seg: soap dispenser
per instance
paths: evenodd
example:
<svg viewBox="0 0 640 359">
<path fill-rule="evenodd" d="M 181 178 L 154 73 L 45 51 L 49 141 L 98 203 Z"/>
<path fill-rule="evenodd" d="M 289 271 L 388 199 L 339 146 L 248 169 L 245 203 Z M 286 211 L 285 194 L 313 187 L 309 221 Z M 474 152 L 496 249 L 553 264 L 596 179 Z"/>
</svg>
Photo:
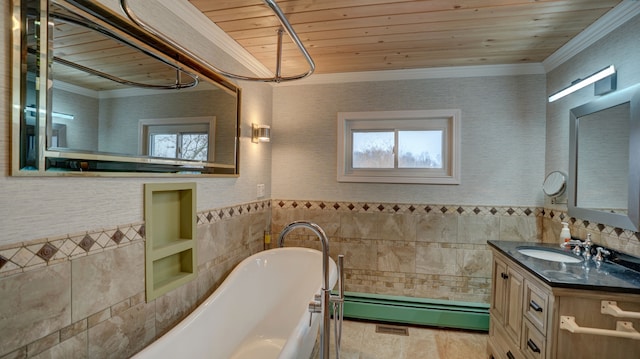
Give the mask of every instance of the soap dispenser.
<svg viewBox="0 0 640 359">
<path fill-rule="evenodd" d="M 566 246 L 571 239 L 571 235 L 569 227 L 567 222 L 562 222 L 563 227 L 560 232 L 560 245 L 562 246 Z"/>
</svg>

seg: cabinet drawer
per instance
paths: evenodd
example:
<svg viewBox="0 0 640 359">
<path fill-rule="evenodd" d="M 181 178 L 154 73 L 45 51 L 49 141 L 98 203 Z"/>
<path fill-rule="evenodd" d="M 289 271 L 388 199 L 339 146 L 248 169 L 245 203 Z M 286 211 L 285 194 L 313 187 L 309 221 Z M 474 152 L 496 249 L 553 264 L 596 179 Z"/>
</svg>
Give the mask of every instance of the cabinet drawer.
<svg viewBox="0 0 640 359">
<path fill-rule="evenodd" d="M 493 343 L 493 348 L 497 353 L 497 358 L 512 359 L 520 359 L 524 357 L 519 348 L 519 345 L 514 345 L 511 339 L 503 327 L 496 325 L 491 328 L 490 339 Z"/>
<path fill-rule="evenodd" d="M 545 333 L 547 328 L 548 308 L 548 294 L 529 281 L 527 280 L 525 283 L 524 303 L 523 304 L 525 317 L 529 319 L 531 322 L 540 332 Z"/>
<path fill-rule="evenodd" d="M 527 358 L 532 359 L 546 359 L 546 341 L 545 336 L 541 333 L 527 320 L 525 320 L 523 326 L 523 333 L 522 350 Z"/>
</svg>

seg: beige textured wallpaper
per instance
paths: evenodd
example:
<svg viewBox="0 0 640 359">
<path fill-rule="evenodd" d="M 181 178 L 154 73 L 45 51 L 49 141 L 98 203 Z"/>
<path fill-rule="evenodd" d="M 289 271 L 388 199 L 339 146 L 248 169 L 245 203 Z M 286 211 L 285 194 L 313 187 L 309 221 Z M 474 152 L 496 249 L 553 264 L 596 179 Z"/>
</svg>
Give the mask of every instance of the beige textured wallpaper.
<svg viewBox="0 0 640 359">
<path fill-rule="evenodd" d="M 256 185 L 263 182 L 266 186 L 266 198 L 270 198 L 271 156 L 270 145 L 255 145 L 250 142 L 250 130 L 252 121 L 270 125 L 272 112 L 271 85 L 256 83 L 239 83 L 243 90 L 240 170 L 242 174 L 239 178 L 210 178 L 204 179 L 182 178 L 167 179 L 139 178 L 40 178 L 10 177 L 11 79 L 11 29 L 7 26 L 1 26 L 0 31 L 1 64 L 0 69 L 0 142 L 2 149 L 0 156 L 0 229 L 0 246 L 49 237 L 94 230 L 143 221 L 143 184 L 148 182 L 167 181 L 196 181 L 198 185 L 198 211 L 254 201 L 256 197 Z M 3 1 L 0 10 L 3 24 L 11 24 L 11 1 Z M 218 51 L 212 46 L 199 46 L 204 56 L 213 57 Z M 237 64 L 229 62 L 219 64 L 229 66 L 233 70 L 239 68 Z M 191 36 L 190 41 L 202 40 Z"/>
<path fill-rule="evenodd" d="M 544 176 L 545 117 L 545 75 L 527 75 L 523 76 L 509 76 L 389 81 L 278 87 L 274 89 L 273 164 L 273 197 L 278 198 L 365 201 L 384 201 L 406 203 L 450 203 L 460 204 L 537 206 L 543 203 L 541 187 Z M 461 169 L 462 179 L 460 185 L 410 185 L 354 183 L 338 183 L 336 179 L 337 151 L 336 144 L 338 112 L 362 111 L 461 109 Z"/>
</svg>

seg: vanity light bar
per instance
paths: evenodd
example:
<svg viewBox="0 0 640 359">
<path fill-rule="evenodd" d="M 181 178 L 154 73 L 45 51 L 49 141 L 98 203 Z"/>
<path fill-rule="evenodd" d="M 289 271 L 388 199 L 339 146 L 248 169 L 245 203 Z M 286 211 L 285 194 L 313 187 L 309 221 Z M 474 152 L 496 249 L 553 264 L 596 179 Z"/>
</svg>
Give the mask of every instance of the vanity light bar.
<svg viewBox="0 0 640 359">
<path fill-rule="evenodd" d="M 58 118 L 68 120 L 74 120 L 76 116 L 69 114 L 55 112 L 52 112 L 52 116 Z M 33 112 L 33 113 L 37 112 L 35 107 L 31 106 L 26 106 L 24 110 L 26 112 Z"/>
<path fill-rule="evenodd" d="M 616 73 L 615 66 L 611 65 L 606 68 L 599 71 L 587 77 L 556 93 L 548 97 L 548 102 L 553 102 L 578 90 L 607 77 Z"/>
</svg>

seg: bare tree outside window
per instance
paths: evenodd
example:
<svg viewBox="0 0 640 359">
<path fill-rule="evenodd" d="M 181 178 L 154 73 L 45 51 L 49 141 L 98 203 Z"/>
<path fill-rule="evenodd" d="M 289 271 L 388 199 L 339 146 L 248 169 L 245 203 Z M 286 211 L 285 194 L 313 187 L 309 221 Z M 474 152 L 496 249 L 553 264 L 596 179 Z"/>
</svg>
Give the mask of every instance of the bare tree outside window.
<svg viewBox="0 0 640 359">
<path fill-rule="evenodd" d="M 394 168 L 394 132 L 353 132 L 353 168 Z"/>
<path fill-rule="evenodd" d="M 398 131 L 397 144 L 395 142 L 395 132 L 385 131 L 353 131 L 353 141 L 352 164 L 353 168 L 395 168 L 395 148 L 398 148 L 397 168 L 442 168 L 442 139 L 443 131 Z"/>
<path fill-rule="evenodd" d="M 181 139 L 182 137 L 182 149 L 180 158 L 184 159 L 197 160 L 207 160 L 208 150 L 208 134 L 182 134 Z"/>
</svg>

